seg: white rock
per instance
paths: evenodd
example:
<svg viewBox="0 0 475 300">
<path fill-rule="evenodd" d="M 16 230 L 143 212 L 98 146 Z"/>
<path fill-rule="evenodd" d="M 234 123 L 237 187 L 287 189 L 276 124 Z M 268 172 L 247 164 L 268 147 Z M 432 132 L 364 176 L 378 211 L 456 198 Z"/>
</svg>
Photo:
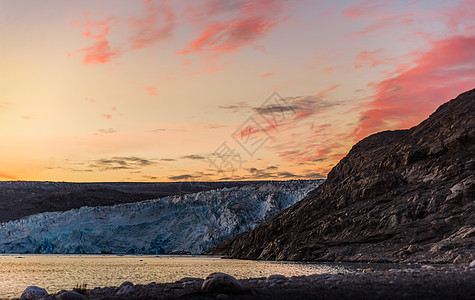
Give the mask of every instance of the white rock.
<svg viewBox="0 0 475 300">
<path fill-rule="evenodd" d="M 120 288 L 124 287 L 125 286 L 134 286 L 134 284 L 133 283 L 129 281 L 127 281 L 123 282 L 120 286 Z"/>
<path fill-rule="evenodd" d="M 134 287 L 131 285 L 124 285 L 117 291 L 116 295 L 120 296 L 125 295 L 126 295 L 130 294 L 134 292 Z"/>
<path fill-rule="evenodd" d="M 45 289 L 35 286 L 28 286 L 24 291 L 21 296 L 21 300 L 22 299 L 34 300 L 39 299 L 49 294 L 47 292 Z"/>
<path fill-rule="evenodd" d="M 469 265 L 469 267 L 475 267 L 475 260 L 473 260 Z"/>
</svg>

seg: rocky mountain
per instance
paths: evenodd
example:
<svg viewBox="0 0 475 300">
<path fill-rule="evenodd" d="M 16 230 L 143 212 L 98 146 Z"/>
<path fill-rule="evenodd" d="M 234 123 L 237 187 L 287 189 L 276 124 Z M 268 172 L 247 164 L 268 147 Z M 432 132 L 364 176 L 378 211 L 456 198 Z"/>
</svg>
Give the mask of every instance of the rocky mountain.
<svg viewBox="0 0 475 300">
<path fill-rule="evenodd" d="M 197 254 L 218 243 L 241 232 L 255 228 L 261 222 L 302 199 L 311 191 L 321 184 L 323 180 L 294 180 L 290 181 L 247 182 L 246 185 L 165 197 L 153 200 L 109 206 L 83 207 L 62 212 L 48 212 L 30 216 L 17 220 L 0 223 L 0 253 L 126 253 L 133 254 L 138 253 L 153 254 L 188 253 Z"/>
<path fill-rule="evenodd" d="M 270 260 L 317 261 L 428 262 L 471 262 L 475 256 L 475 89 L 464 93 L 439 107 L 429 118 L 409 130 L 387 131 L 374 134 L 357 143 L 329 174 L 327 180 L 302 201 L 279 213 L 253 230 L 245 232 L 210 249 L 206 253 L 238 258 Z"/>
</svg>

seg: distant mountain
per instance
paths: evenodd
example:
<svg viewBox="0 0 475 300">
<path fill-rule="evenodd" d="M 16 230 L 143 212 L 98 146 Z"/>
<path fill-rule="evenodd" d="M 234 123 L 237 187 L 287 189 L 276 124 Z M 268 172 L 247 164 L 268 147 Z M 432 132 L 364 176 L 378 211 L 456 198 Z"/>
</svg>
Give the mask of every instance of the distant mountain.
<svg viewBox="0 0 475 300">
<path fill-rule="evenodd" d="M 295 180 L 293 181 L 249 182 L 245 185 L 183 195 L 170 196 L 154 200 L 110 206 L 84 207 L 63 212 L 47 212 L 0 224 L 0 253 L 138 253 L 151 254 L 192 253 L 197 254 L 214 245 L 241 232 L 255 228 L 261 222 L 302 199 L 324 181 L 322 180 Z"/>
<path fill-rule="evenodd" d="M 303 200 L 273 217 L 254 229 L 227 240 L 205 252 L 237 258 L 272 260 L 407 262 L 416 261 L 441 262 L 469 262 L 475 258 L 475 89 L 464 93 L 439 107 L 427 120 L 409 130 L 389 131 L 374 134 L 357 143 L 328 175 L 327 181 Z"/>
<path fill-rule="evenodd" d="M 255 182 L 250 181 L 246 182 L 176 182 L 142 183 L 82 183 L 14 181 L 0 182 L 0 222 L 4 222 L 43 212 L 64 211 L 85 206 L 105 206 L 123 203 L 130 203 L 174 195 L 181 195 L 227 187 L 244 186 Z"/>
</svg>

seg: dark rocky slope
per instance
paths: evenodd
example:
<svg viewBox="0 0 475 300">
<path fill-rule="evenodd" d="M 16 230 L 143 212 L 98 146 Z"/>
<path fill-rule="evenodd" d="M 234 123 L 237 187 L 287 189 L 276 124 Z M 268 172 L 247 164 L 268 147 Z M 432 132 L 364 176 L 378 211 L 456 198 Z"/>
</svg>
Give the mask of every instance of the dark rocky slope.
<svg viewBox="0 0 475 300">
<path fill-rule="evenodd" d="M 327 181 L 300 202 L 276 215 L 255 229 L 231 238 L 208 250 L 207 254 L 223 255 L 236 258 L 273 260 L 409 262 L 413 261 L 465 263 L 475 258 L 475 89 L 463 94 L 443 105 L 425 121 L 409 130 L 389 131 L 374 134 L 357 143 L 328 175 Z"/>
</svg>

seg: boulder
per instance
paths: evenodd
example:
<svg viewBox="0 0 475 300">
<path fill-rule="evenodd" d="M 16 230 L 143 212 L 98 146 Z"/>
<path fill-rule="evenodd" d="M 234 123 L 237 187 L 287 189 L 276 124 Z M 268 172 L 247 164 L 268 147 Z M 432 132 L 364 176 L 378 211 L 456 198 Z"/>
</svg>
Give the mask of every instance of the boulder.
<svg viewBox="0 0 475 300">
<path fill-rule="evenodd" d="M 134 286 L 134 284 L 133 283 L 129 281 L 127 281 L 123 282 L 120 286 L 120 288 L 124 287 L 125 286 Z"/>
<path fill-rule="evenodd" d="M 67 291 L 62 293 L 61 293 L 56 296 L 56 300 L 86 300 L 87 298 L 87 297 L 79 293 L 72 291 Z"/>
<path fill-rule="evenodd" d="M 232 276 L 224 273 L 212 273 L 206 278 L 201 287 L 202 292 L 221 293 L 238 293 L 243 291 L 244 289 L 240 282 Z"/>
<path fill-rule="evenodd" d="M 45 289 L 35 286 L 28 286 L 23 292 L 21 296 L 21 299 L 32 300 L 40 299 L 41 298 L 47 295 L 48 295 L 48 293 Z"/>
<path fill-rule="evenodd" d="M 121 296 L 130 294 L 135 292 L 134 286 L 132 285 L 122 285 L 118 291 L 117 291 L 116 295 Z"/>
</svg>

